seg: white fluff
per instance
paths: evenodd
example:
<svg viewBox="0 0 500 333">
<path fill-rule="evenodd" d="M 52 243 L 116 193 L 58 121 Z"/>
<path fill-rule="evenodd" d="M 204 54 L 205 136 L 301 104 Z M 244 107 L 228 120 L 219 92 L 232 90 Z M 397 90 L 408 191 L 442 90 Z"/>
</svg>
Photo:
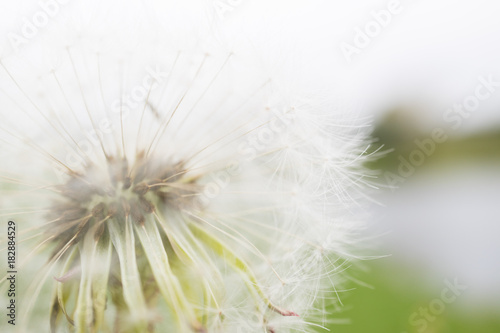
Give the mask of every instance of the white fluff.
<svg viewBox="0 0 500 333">
<path fill-rule="evenodd" d="M 34 250 L 33 259 L 39 261 L 50 253 L 52 240 L 37 246 L 51 235 L 50 224 L 47 233 L 40 233 L 48 222 L 46 212 L 37 213 L 38 208 L 58 211 L 60 202 L 67 200 L 56 185 L 65 184 L 73 172 L 105 189 L 112 187 L 106 155 L 127 159 L 130 166 L 143 160 L 152 165 L 168 166 L 182 160 L 185 164 L 182 177 L 192 180 L 193 191 L 182 182 L 165 185 L 180 202 L 154 203 L 157 215 L 146 215 L 145 227 L 130 224 L 136 247 L 147 252 L 156 243 L 137 245 L 159 231 L 174 249 L 157 248 L 159 255 L 168 254 L 174 277 L 163 276 L 162 264 L 149 266 L 160 294 L 162 285 L 177 296 L 163 294 L 161 302 L 150 304 L 146 290 L 123 291 L 125 298 L 137 295 L 137 307 L 129 310 L 131 315 L 119 317 L 119 307 L 109 299 L 101 331 L 112 331 L 116 314 L 123 330 L 140 331 L 140 322 L 149 323 L 155 332 L 311 332 L 327 323 L 326 305 L 340 303 L 339 289 L 352 254 L 361 247 L 356 238 L 362 226 L 350 211 L 362 202 L 369 174 L 364 169 L 366 143 L 364 126 L 347 110 L 335 110 L 324 92 L 314 94 L 301 92 L 299 82 L 313 80 L 293 65 L 295 56 L 257 50 L 233 36 L 212 3 L 195 5 L 191 2 L 146 3 L 129 1 L 69 1 L 41 34 L 16 50 L 4 52 L 0 74 L 2 150 L 8 158 L 1 170 L 2 188 L 10 198 L 1 202 L 9 215 L 19 207 L 37 206 L 12 217 L 26 230 L 26 249 Z M 32 301 L 25 315 L 41 318 L 40 326 L 49 327 L 48 307 L 52 288 L 57 284 L 50 276 L 62 277 L 69 249 L 52 265 L 44 265 L 25 296 Z M 84 277 L 95 284 L 95 277 L 107 271 L 105 256 L 92 257 L 92 235 L 86 234 L 77 245 L 81 272 L 68 278 L 76 281 L 72 296 L 84 295 Z M 84 332 L 96 319 L 84 309 L 87 303 L 80 296 L 69 314 L 76 323 L 75 331 Z M 229 249 L 221 256 L 214 243 L 200 237 L 189 225 L 203 228 Z M 115 257 L 121 240 L 130 246 L 118 224 L 109 228 Z M 91 210 L 100 199 L 111 206 L 114 196 L 94 196 L 82 205 Z M 116 264 L 121 268 L 132 263 L 120 257 Z M 125 288 L 141 281 L 122 281 Z M 245 269 L 232 257 L 245 262 Z M 145 150 L 145 159 L 136 154 Z M 126 191 L 116 190 L 119 197 Z M 26 318 L 21 324 L 30 326 Z"/>
</svg>

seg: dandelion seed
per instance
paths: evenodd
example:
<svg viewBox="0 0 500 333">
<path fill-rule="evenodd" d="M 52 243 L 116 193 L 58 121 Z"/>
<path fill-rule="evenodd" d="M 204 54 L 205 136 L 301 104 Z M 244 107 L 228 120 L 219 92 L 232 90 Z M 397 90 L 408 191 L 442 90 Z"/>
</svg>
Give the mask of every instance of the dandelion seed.
<svg viewBox="0 0 500 333">
<path fill-rule="evenodd" d="M 161 48 L 162 39 L 142 42 L 136 53 L 96 52 L 82 41 L 57 48 L 60 61 L 54 68 L 39 68 L 12 58 L 1 61 L 2 117 L 11 120 L 1 125 L 3 144 L 11 156 L 1 171 L 2 191 L 11 198 L 1 204 L 21 225 L 32 262 L 43 262 L 24 293 L 20 330 L 92 332 L 310 332 L 323 324 L 325 303 L 338 299 L 338 285 L 358 228 L 348 212 L 363 185 L 363 133 L 328 115 L 320 104 L 299 96 L 281 96 L 277 85 L 264 74 L 241 66 L 241 54 L 194 48 L 186 50 L 171 49 L 158 56 L 153 52 Z M 18 270 L 28 272 L 28 263 Z"/>
</svg>

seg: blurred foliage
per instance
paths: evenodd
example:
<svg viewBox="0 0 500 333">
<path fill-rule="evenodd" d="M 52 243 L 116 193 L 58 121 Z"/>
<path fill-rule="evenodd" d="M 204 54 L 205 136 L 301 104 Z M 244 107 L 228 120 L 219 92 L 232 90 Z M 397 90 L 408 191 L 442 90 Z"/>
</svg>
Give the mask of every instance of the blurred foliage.
<svg viewBox="0 0 500 333">
<path fill-rule="evenodd" d="M 440 296 L 443 286 L 432 288 L 418 280 L 418 276 L 403 265 L 389 267 L 383 262 L 387 259 L 381 259 L 370 262 L 368 273 L 358 278 L 374 288 L 360 287 L 343 296 L 343 301 L 349 308 L 337 315 L 351 320 L 351 324 L 341 325 L 332 325 L 328 328 L 335 333 L 500 333 L 500 313 L 494 313 L 493 309 L 484 309 L 473 314 L 469 313 L 464 314 L 464 309 L 459 307 L 454 303 L 448 305 L 442 314 L 436 316 L 436 320 L 430 323 L 427 328 L 419 331 L 419 327 L 411 325 L 409 321 L 411 315 L 421 307 L 427 307 L 430 301 Z"/>
<path fill-rule="evenodd" d="M 368 164 L 372 168 L 378 170 L 394 172 L 400 163 L 399 156 L 406 158 L 410 155 L 413 150 L 419 149 L 415 142 L 429 139 L 434 128 L 425 128 L 423 129 L 418 126 L 417 115 L 408 111 L 397 109 L 386 114 L 377 124 L 372 134 L 372 137 L 375 143 L 372 151 L 383 145 L 382 151 L 389 151 L 375 161 Z M 426 160 L 422 167 L 431 166 L 446 166 L 448 162 L 465 161 L 469 160 L 500 163 L 500 129 L 492 129 L 487 131 L 477 132 L 466 136 L 450 135 L 445 142 L 436 144 L 436 149 L 432 155 L 426 156 Z M 434 127 L 441 127 L 439 124 Z"/>
<path fill-rule="evenodd" d="M 351 323 L 344 325 L 332 325 L 328 327 L 333 333 L 500 333 L 500 310 L 491 308 L 478 309 L 474 312 L 460 307 L 453 303 L 447 306 L 444 312 L 440 315 L 424 329 L 410 324 L 410 316 L 421 307 L 425 307 L 442 292 L 440 288 L 434 289 L 419 279 L 421 275 L 410 269 L 403 263 L 397 264 L 386 259 L 368 262 L 366 274 L 356 277 L 374 288 L 360 287 L 342 296 L 347 309 L 332 317 L 350 318 Z M 376 161 L 370 162 L 368 166 L 379 173 L 387 171 L 396 172 L 400 162 L 399 157 L 407 158 L 417 147 L 414 140 L 425 140 L 431 137 L 433 126 L 419 126 L 418 114 L 400 109 L 387 113 L 377 124 L 372 134 L 374 142 L 372 152 L 383 146 L 382 151 L 386 151 Z M 437 144 L 433 153 L 425 158 L 425 162 L 419 169 L 428 167 L 447 168 L 452 163 L 472 162 L 496 165 L 500 163 L 500 129 L 493 129 L 462 136 L 453 132 L 445 142 Z"/>
</svg>

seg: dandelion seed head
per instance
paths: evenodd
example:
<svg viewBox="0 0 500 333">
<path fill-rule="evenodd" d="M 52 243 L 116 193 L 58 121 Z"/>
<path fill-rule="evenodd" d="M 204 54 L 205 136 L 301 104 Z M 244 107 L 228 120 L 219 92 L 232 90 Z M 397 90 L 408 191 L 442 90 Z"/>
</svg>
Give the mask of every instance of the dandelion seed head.
<svg viewBox="0 0 500 333">
<path fill-rule="evenodd" d="M 28 298 L 23 308 L 22 331 L 32 329 L 32 317 L 42 318 L 34 324 L 54 331 L 145 332 L 312 332 L 326 323 L 325 305 L 341 303 L 339 293 L 362 225 L 353 214 L 366 188 L 363 168 L 366 131 L 345 115 L 346 110 L 333 110 L 325 99 L 295 91 L 293 82 L 282 80 L 275 62 L 270 70 L 247 55 L 248 46 L 241 48 L 220 38 L 209 38 L 198 31 L 194 38 L 184 38 L 192 33 L 192 26 L 178 32 L 166 29 L 179 19 L 162 24 L 138 25 L 154 11 L 138 12 L 133 31 L 119 32 L 125 21 L 113 15 L 106 34 L 93 22 L 102 22 L 111 9 L 95 7 L 99 15 L 93 16 L 78 3 L 57 26 L 17 57 L 2 57 L 0 93 L 4 108 L 0 113 L 9 120 L 2 124 L 1 143 L 11 158 L 1 169 L 2 188 L 10 197 L 0 204 L 25 230 L 26 263 L 38 261 L 37 278 L 26 286 Z M 143 5 L 135 4 L 127 9 L 138 10 Z M 80 20 L 71 19 L 81 11 Z"/>
</svg>

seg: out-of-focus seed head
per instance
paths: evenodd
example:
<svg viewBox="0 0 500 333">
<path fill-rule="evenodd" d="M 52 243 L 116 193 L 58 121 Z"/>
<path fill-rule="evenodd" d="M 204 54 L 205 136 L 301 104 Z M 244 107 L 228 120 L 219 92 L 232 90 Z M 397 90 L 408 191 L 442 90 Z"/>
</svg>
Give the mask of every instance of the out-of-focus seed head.
<svg viewBox="0 0 500 333">
<path fill-rule="evenodd" d="M 130 9 L 131 16 L 104 15 L 103 26 L 84 24 L 97 19 L 93 14 L 112 13 L 101 8 L 101 2 L 89 1 L 89 5 L 78 2 L 64 10 L 83 19 L 59 23 L 37 43 L 27 45 L 21 56 L 0 58 L 0 81 L 1 149 L 10 157 L 0 169 L 1 189 L 7 194 L 0 203 L 6 216 L 17 221 L 23 237 L 19 274 L 36 276 L 22 290 L 23 304 L 18 328 L 22 333 L 35 330 L 58 332 L 102 332 L 263 333 L 311 332 L 326 324 L 326 307 L 337 309 L 340 303 L 339 289 L 361 226 L 352 212 L 369 183 L 365 179 L 365 131 L 345 110 L 334 109 L 327 99 L 293 90 L 293 82 L 282 80 L 277 70 L 263 70 L 248 54 L 248 47 L 226 46 L 215 30 L 211 39 L 199 31 L 190 39 L 185 29 L 162 30 L 178 18 L 176 11 L 165 11 L 157 23 L 144 19 L 158 13 L 154 9 L 127 1 L 118 3 Z M 136 15 L 139 19 L 133 33 L 120 31 Z M 96 11 L 84 9 L 92 3 Z"/>
</svg>

